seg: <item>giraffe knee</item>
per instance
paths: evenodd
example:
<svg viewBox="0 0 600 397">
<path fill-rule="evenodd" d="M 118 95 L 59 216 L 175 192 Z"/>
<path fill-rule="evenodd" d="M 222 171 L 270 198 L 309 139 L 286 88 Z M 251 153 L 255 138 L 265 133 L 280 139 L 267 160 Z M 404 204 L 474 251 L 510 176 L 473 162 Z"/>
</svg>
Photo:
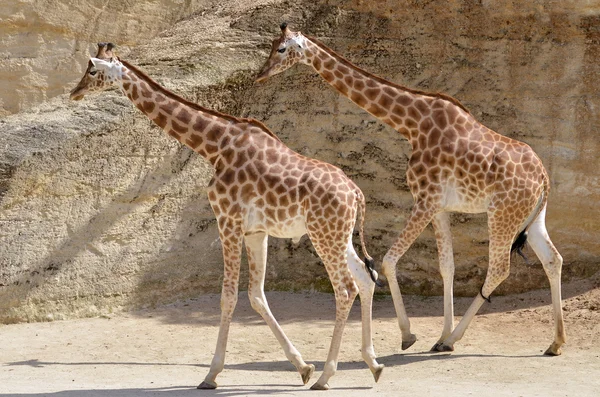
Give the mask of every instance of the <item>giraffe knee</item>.
<svg viewBox="0 0 600 397">
<path fill-rule="evenodd" d="M 226 311 L 231 312 L 233 311 L 237 303 L 238 298 L 237 293 L 233 293 L 224 291 L 221 296 L 220 306 L 222 311 Z"/>
<path fill-rule="evenodd" d="M 348 299 L 352 299 L 355 298 L 359 291 L 359 289 L 357 285 L 354 281 L 351 280 L 351 281 L 347 283 L 346 290 L 347 288 Z"/>
<path fill-rule="evenodd" d="M 489 297 L 494 290 L 510 275 L 510 269 L 507 265 L 505 268 L 496 268 L 492 270 L 488 270 L 488 274 L 485 281 L 481 291 L 485 296 L 485 297 Z"/>
<path fill-rule="evenodd" d="M 262 296 L 262 294 L 254 292 L 251 290 L 249 290 L 248 293 L 251 306 L 254 310 L 260 314 L 264 313 L 265 306 L 266 306 Z"/>
<path fill-rule="evenodd" d="M 349 293 L 348 289 L 343 286 L 339 286 L 339 287 L 335 289 L 335 293 L 336 299 L 337 300 L 341 302 L 347 302 L 349 298 Z"/>
<path fill-rule="evenodd" d="M 264 311 L 265 307 L 264 303 L 261 298 L 257 297 L 253 297 L 255 298 L 250 299 L 251 306 L 257 313 L 262 314 Z"/>
<path fill-rule="evenodd" d="M 557 252 L 556 255 L 556 260 L 558 269 L 559 268 L 561 268 L 563 263 L 563 259 L 561 255 Z"/>
<path fill-rule="evenodd" d="M 563 259 L 561 255 L 557 252 L 556 252 L 553 259 L 550 261 L 549 266 L 550 267 L 554 268 L 560 271 L 562 268 L 563 263 Z"/>
<path fill-rule="evenodd" d="M 560 276 L 562 269 L 563 259 L 561 255 L 557 253 L 549 260 L 541 263 L 542 264 L 546 273 L 549 277 L 556 276 Z"/>
<path fill-rule="evenodd" d="M 455 269 L 453 265 L 451 266 L 440 265 L 440 273 L 443 279 L 453 279 L 454 277 Z"/>
</svg>

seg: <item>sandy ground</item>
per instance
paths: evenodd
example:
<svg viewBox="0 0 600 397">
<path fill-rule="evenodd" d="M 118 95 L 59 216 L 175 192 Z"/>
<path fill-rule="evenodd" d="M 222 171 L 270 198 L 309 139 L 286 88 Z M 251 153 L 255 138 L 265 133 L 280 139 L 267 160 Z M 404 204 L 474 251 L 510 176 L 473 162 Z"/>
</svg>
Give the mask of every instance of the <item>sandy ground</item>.
<svg viewBox="0 0 600 397">
<path fill-rule="evenodd" d="M 387 365 L 377 385 L 360 356 L 360 327 L 358 306 L 354 308 L 343 340 L 338 371 L 330 381 L 331 391 L 317 392 L 308 389 L 322 370 L 333 328 L 334 298 L 329 294 L 272 292 L 267 295 L 274 313 L 307 362 L 316 364 L 317 371 L 308 385 L 304 386 L 268 328 L 250 306 L 245 292 L 241 294 L 231 330 L 225 369 L 218 378 L 219 388 L 211 391 L 195 389 L 207 372 L 216 341 L 219 315 L 219 297 L 213 295 L 150 310 L 119 314 L 106 318 L 0 326 L 0 395 L 59 396 L 197 396 L 308 395 L 312 393 L 326 393 L 330 395 L 359 396 L 375 394 L 381 396 L 600 396 L 600 277 L 568 284 L 563 287 L 568 342 L 561 357 L 546 357 L 541 354 L 552 340 L 549 291 L 541 290 L 519 295 L 493 298 L 492 304 L 486 304 L 452 354 L 434 354 L 427 352 L 439 335 L 442 325 L 442 301 L 440 297 L 427 298 L 411 296 L 405 298 L 413 329 L 420 339 L 408 351 L 401 352 L 399 333 L 390 297 L 379 297 L 374 304 L 375 347 L 380 363 Z M 456 314 L 462 314 L 470 302 L 471 298 L 456 298 Z"/>
</svg>

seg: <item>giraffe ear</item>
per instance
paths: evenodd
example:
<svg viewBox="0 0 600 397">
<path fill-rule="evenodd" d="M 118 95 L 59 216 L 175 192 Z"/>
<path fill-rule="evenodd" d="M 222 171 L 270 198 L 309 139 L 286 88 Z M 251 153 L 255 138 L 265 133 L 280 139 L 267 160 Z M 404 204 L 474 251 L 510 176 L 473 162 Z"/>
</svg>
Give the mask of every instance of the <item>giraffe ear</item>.
<svg viewBox="0 0 600 397">
<path fill-rule="evenodd" d="M 111 64 L 111 63 L 101 59 L 92 57 L 90 59 L 95 68 L 99 70 L 106 70 L 110 68 Z"/>
</svg>

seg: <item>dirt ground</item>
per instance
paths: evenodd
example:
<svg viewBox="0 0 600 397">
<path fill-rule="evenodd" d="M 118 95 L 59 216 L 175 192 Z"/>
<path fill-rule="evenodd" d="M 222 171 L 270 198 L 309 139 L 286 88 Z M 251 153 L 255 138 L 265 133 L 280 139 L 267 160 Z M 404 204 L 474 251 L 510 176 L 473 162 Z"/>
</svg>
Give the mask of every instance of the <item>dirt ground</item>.
<svg viewBox="0 0 600 397">
<path fill-rule="evenodd" d="M 413 328 L 419 339 L 409 350 L 401 352 L 399 333 L 390 296 L 378 297 L 374 305 L 374 340 L 379 362 L 387 365 L 377 385 L 360 356 L 360 324 L 358 307 L 354 308 L 343 339 L 338 372 L 330 381 L 331 391 L 315 392 L 308 389 L 322 370 L 333 328 L 334 300 L 332 294 L 267 292 L 272 310 L 285 331 L 307 362 L 316 364 L 317 370 L 308 385 L 304 386 L 268 328 L 250 306 L 246 294 L 241 293 L 231 329 L 225 369 L 217 379 L 220 388 L 210 391 L 195 389 L 207 373 L 217 337 L 219 313 L 219 297 L 213 295 L 150 310 L 118 314 L 104 318 L 0 326 L 0 395 L 111 397 L 116 396 L 196 396 L 307 395 L 314 393 L 350 396 L 376 395 L 478 396 L 600 396 L 600 275 L 590 279 L 564 285 L 563 290 L 568 341 L 561 357 L 546 357 L 541 354 L 553 339 L 549 290 L 541 290 L 523 294 L 493 298 L 475 319 L 462 341 L 455 345 L 456 351 L 450 354 L 434 354 L 427 352 L 442 331 L 442 297 L 405 297 Z M 470 303 L 471 298 L 456 298 L 456 315 L 461 315 Z"/>
</svg>

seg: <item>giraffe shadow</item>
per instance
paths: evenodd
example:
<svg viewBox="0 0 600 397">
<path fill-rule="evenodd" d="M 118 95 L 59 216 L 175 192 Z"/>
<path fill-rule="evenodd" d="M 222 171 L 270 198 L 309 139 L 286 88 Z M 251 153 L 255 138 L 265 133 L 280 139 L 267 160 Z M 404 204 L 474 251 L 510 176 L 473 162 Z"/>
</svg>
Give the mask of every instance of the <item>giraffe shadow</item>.
<svg viewBox="0 0 600 397">
<path fill-rule="evenodd" d="M 26 397 L 78 397 L 82 396 L 91 397 L 120 397 L 124 396 L 133 397 L 144 397 L 150 395 L 157 396 L 180 397 L 217 396 L 235 396 L 264 395 L 273 395 L 278 396 L 286 394 L 292 394 L 305 393 L 314 395 L 315 391 L 311 390 L 306 385 L 273 384 L 253 385 L 243 385 L 221 386 L 217 389 L 211 390 L 199 390 L 194 386 L 187 385 L 149 388 L 95 389 L 90 389 L 68 390 L 55 392 L 27 393 L 20 393 L 19 396 Z M 335 387 L 335 391 L 359 391 L 363 390 L 367 393 L 373 387 Z M 0 392 L 0 396 L 14 396 L 14 394 L 6 394 Z"/>
<path fill-rule="evenodd" d="M 444 353 L 425 351 L 413 353 L 397 353 L 379 356 L 377 359 L 379 363 L 391 367 L 403 366 L 428 361 L 451 361 L 469 358 L 477 358 L 481 359 L 492 358 L 514 359 L 531 358 L 552 358 L 544 355 L 520 355 L 502 354 Z M 56 361 L 46 361 L 35 359 L 10 362 L 3 364 L 4 367 L 19 367 L 42 368 L 56 366 L 76 367 L 81 366 L 111 366 L 174 367 L 185 367 L 210 368 L 210 364 L 198 363 L 163 363 L 159 362 L 105 361 L 64 362 Z M 225 364 L 224 368 L 230 370 L 277 372 L 286 372 L 295 373 L 296 369 L 288 360 L 275 360 L 273 361 L 255 361 L 231 364 Z M 354 370 L 369 370 L 367 365 L 363 360 L 357 361 L 339 361 L 337 369 L 341 371 Z M 326 361 L 318 360 L 309 360 L 308 363 L 315 365 L 316 371 L 323 371 Z"/>
<path fill-rule="evenodd" d="M 157 396 L 180 397 L 217 396 L 223 395 L 230 396 L 263 395 L 278 395 L 290 393 L 295 393 L 303 391 L 302 386 L 295 387 L 283 384 L 269 384 L 267 385 L 237 385 L 233 387 L 224 386 L 214 390 L 198 390 L 195 386 L 189 385 L 149 388 L 91 389 L 68 390 L 55 392 L 27 393 L 20 393 L 19 396 L 24 397 L 78 397 L 82 396 L 91 397 L 120 397 L 124 396 L 133 397 L 144 397 L 150 395 Z M 0 392 L 0 396 L 13 397 L 15 394 L 6 394 Z M 306 392 L 311 392 L 307 388 Z M 272 389 L 263 389 L 267 387 Z"/>
</svg>

